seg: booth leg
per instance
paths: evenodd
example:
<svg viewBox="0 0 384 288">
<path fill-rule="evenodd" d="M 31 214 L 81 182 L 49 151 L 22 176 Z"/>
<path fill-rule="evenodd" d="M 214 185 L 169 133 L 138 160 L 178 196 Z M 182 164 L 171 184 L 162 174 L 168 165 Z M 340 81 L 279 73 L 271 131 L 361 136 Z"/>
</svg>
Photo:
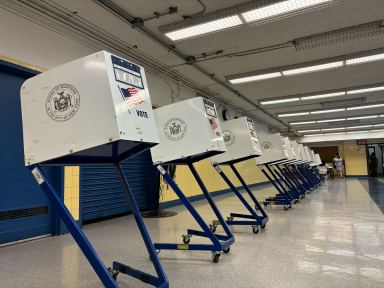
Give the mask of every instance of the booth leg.
<svg viewBox="0 0 384 288">
<path fill-rule="evenodd" d="M 157 165 L 157 168 L 163 176 L 165 180 L 176 194 L 183 204 L 191 214 L 198 224 L 203 231 L 199 231 L 189 230 L 187 235 L 183 235 L 183 240 L 184 244 L 170 243 L 155 243 L 155 248 L 161 250 L 161 249 L 174 250 L 187 250 L 212 251 L 212 259 L 215 263 L 219 262 L 220 252 L 225 250 L 234 242 L 234 238 L 232 238 L 228 241 L 222 245 L 221 240 L 225 241 L 228 240 L 228 237 L 221 235 L 216 235 L 208 226 L 200 215 L 192 205 L 191 203 L 181 190 L 166 171 L 165 171 L 161 165 Z M 211 244 L 189 244 L 191 235 L 192 234 L 198 236 L 207 237 L 211 242 Z"/>
<path fill-rule="evenodd" d="M 117 288 L 118 286 L 108 269 L 106 268 L 89 241 L 64 204 L 58 196 L 54 188 L 48 181 L 46 177 L 38 165 L 32 165 L 28 167 L 34 177 L 42 189 L 45 193 L 51 204 L 55 210 L 58 214 L 60 218 L 64 223 L 79 247 L 82 251 L 92 267 L 105 287 L 110 288 Z"/>
<path fill-rule="evenodd" d="M 155 248 L 148 231 L 146 227 L 142 217 L 138 206 L 131 189 L 125 176 L 122 170 L 120 163 L 114 163 L 115 169 L 125 195 L 132 210 L 134 217 L 144 241 L 146 247 L 158 276 L 158 277 L 149 274 L 130 267 L 118 262 L 113 262 L 113 269 L 121 273 L 126 274 L 130 276 L 157 287 L 169 287 L 168 279 L 159 259 Z"/>
<path fill-rule="evenodd" d="M 253 207 L 252 207 L 224 173 L 217 164 L 213 164 L 214 167 L 221 176 L 226 183 L 239 199 L 244 206 L 248 211 L 250 215 L 235 213 L 230 213 L 230 217 L 228 217 L 227 224 L 232 225 L 248 225 L 252 226 L 252 231 L 256 234 L 259 230 L 258 226 L 264 228 L 268 220 L 267 216 L 263 217 L 258 215 Z M 239 218 L 250 219 L 246 221 L 233 220 L 234 218 Z M 262 208 L 258 202 L 255 202 L 255 208 L 259 210 L 259 207 Z M 261 209 L 260 212 L 265 210 Z"/>
<path fill-rule="evenodd" d="M 231 245 L 234 241 L 234 237 L 233 234 L 229 228 L 227 224 L 209 192 L 202 180 L 193 164 L 194 163 L 188 163 L 188 166 L 192 173 L 195 179 L 211 207 L 216 216 L 218 220 L 218 223 L 212 225 L 217 225 L 218 224 L 222 225 L 223 228 L 226 234 L 227 240 L 231 241 Z M 216 231 L 215 226 L 211 229 L 211 230 Z M 229 246 L 225 245 L 227 250 Z M 224 246 L 224 243 L 221 244 Z"/>
</svg>

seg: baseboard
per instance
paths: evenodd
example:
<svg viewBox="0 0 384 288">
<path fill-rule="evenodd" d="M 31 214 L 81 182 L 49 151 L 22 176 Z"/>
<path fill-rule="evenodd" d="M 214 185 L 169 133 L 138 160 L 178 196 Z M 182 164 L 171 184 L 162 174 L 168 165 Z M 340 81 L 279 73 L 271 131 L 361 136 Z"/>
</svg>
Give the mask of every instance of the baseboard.
<svg viewBox="0 0 384 288">
<path fill-rule="evenodd" d="M 369 178 L 369 176 L 367 175 L 347 175 L 344 177 L 349 178 Z"/>
<path fill-rule="evenodd" d="M 173 200 L 161 203 L 159 204 L 160 209 L 164 209 L 177 206 L 182 204 L 182 203 L 180 199 L 175 199 L 177 200 Z M 231 192 L 230 188 L 226 189 L 213 192 L 210 193 L 212 197 L 216 197 L 219 196 L 224 195 Z M 190 202 L 193 202 L 205 199 L 204 194 L 198 194 L 200 195 L 195 195 L 193 196 L 187 197 Z M 270 181 L 264 181 L 266 182 L 255 183 L 247 186 L 251 189 L 262 186 L 271 185 Z M 240 191 L 244 190 L 241 186 L 237 187 Z"/>
</svg>

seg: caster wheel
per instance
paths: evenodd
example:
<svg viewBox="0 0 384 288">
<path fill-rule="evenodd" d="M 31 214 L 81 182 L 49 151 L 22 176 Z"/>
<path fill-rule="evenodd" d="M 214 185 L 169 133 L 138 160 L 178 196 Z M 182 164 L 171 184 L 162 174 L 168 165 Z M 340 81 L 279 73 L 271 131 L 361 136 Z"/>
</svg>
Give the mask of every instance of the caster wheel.
<svg viewBox="0 0 384 288">
<path fill-rule="evenodd" d="M 263 229 L 265 229 L 266 225 L 267 224 L 262 224 L 260 227 Z"/>
<path fill-rule="evenodd" d="M 292 208 L 292 207 L 291 203 L 288 207 L 288 208 Z"/>
<path fill-rule="evenodd" d="M 110 266 L 108 269 L 108 270 L 112 277 L 115 281 L 117 280 L 117 276 L 118 276 L 120 272 L 111 268 Z"/>
<path fill-rule="evenodd" d="M 189 244 L 190 242 L 191 237 L 189 235 L 185 235 L 184 234 L 183 239 L 184 244 Z"/>
<path fill-rule="evenodd" d="M 254 234 L 258 234 L 259 232 L 259 227 L 258 226 L 254 226 L 253 225 L 252 230 Z"/>
<path fill-rule="evenodd" d="M 218 263 L 220 258 L 221 254 L 217 252 L 212 252 L 212 260 L 214 263 Z"/>
<path fill-rule="evenodd" d="M 214 234 L 216 231 L 217 226 L 212 224 L 211 225 L 210 223 L 209 228 Z"/>
<path fill-rule="evenodd" d="M 258 211 L 259 209 L 257 205 L 255 205 L 255 210 Z"/>
<path fill-rule="evenodd" d="M 229 247 L 225 249 L 223 249 L 223 252 L 226 254 L 230 252 L 230 247 Z"/>
<path fill-rule="evenodd" d="M 229 221 L 233 221 L 234 219 L 234 217 L 228 216 L 227 219 Z"/>
<path fill-rule="evenodd" d="M 285 205 L 284 204 L 284 209 L 286 212 L 289 208 L 289 206 Z"/>
</svg>

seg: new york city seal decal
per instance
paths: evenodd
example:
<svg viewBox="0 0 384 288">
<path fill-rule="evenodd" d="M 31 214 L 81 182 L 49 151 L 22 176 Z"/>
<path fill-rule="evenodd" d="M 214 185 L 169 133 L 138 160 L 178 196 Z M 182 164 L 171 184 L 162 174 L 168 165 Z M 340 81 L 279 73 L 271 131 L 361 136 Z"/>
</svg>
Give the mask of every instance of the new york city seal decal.
<svg viewBox="0 0 384 288">
<path fill-rule="evenodd" d="M 46 101 L 46 111 L 50 118 L 56 121 L 62 122 L 71 119 L 77 112 L 80 106 L 80 96 L 77 90 L 73 85 L 67 84 L 61 84 L 54 87 L 49 94 Z"/>
</svg>

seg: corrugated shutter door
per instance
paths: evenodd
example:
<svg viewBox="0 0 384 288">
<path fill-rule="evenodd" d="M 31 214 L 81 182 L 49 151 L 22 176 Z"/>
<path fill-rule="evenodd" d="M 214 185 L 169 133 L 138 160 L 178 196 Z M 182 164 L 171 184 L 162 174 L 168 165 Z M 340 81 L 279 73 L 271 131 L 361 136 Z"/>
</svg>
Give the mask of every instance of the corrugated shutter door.
<svg viewBox="0 0 384 288">
<path fill-rule="evenodd" d="M 116 175 L 113 165 L 85 165 L 81 167 L 80 179 L 81 183 L 81 208 L 82 221 L 89 221 L 104 217 L 108 217 L 124 213 L 130 212 L 130 208 L 123 193 L 120 183 Z M 123 171 L 134 194 L 137 202 L 141 210 L 156 209 L 158 201 L 157 173 L 152 163 L 150 151 L 149 149 L 122 163 Z"/>
</svg>

